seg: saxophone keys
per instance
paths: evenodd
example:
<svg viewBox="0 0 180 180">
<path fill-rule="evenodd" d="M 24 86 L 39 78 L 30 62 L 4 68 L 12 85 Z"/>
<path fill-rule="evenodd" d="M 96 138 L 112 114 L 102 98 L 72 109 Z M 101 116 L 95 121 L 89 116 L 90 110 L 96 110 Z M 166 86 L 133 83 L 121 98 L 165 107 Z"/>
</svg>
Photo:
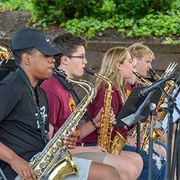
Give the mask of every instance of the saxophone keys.
<svg viewBox="0 0 180 180">
<path fill-rule="evenodd" d="M 52 147 L 51 150 L 52 153 L 55 154 L 56 154 L 56 152 L 60 149 L 57 147 Z"/>
<path fill-rule="evenodd" d="M 34 171 L 37 177 L 41 175 L 42 171 L 40 168 L 35 168 Z"/>
<path fill-rule="evenodd" d="M 39 165 L 40 168 L 43 169 L 46 167 L 46 163 L 45 162 L 41 162 Z"/>
</svg>

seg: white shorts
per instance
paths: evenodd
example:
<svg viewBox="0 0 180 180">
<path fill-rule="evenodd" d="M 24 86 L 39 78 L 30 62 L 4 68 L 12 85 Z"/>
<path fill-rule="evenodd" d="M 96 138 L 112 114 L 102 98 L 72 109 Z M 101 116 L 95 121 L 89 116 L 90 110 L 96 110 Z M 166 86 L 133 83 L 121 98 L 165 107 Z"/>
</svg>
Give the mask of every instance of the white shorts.
<svg viewBox="0 0 180 180">
<path fill-rule="evenodd" d="M 62 179 L 64 180 L 87 180 L 88 178 L 89 171 L 92 161 L 93 160 L 79 158 L 75 157 L 73 157 L 73 159 L 78 170 L 78 174 L 76 176 L 75 174 L 66 176 L 66 177 Z M 14 179 L 17 180 L 21 180 L 20 176 L 18 176 Z"/>
<path fill-rule="evenodd" d="M 90 168 L 92 161 L 93 160 L 79 158 L 75 157 L 73 157 L 73 159 L 76 165 L 78 170 L 78 174 L 76 175 L 69 175 L 64 178 L 64 180 L 87 180 L 88 178 L 88 176 Z"/>
</svg>

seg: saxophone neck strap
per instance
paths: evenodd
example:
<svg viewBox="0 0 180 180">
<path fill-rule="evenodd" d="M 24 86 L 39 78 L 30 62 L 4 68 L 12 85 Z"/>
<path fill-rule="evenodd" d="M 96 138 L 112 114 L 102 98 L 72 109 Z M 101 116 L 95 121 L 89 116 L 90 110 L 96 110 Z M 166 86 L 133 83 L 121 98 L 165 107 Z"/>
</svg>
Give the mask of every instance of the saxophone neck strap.
<svg viewBox="0 0 180 180">
<path fill-rule="evenodd" d="M 70 92 L 73 97 L 77 99 L 77 100 L 79 104 L 80 100 L 74 89 L 72 84 L 62 77 L 59 76 L 53 73 L 53 77 L 55 77 L 58 81 L 66 90 Z"/>
<path fill-rule="evenodd" d="M 39 123 L 41 132 L 42 139 L 46 142 L 44 143 L 47 143 L 46 134 L 45 126 L 43 118 L 40 111 L 39 102 L 39 98 L 37 86 L 34 89 L 31 85 L 30 81 L 28 77 L 22 68 L 19 67 L 16 72 L 17 72 L 18 75 L 23 79 L 30 91 L 36 107 L 37 109 L 38 114 L 37 119 Z"/>
<path fill-rule="evenodd" d="M 74 89 L 72 84 L 67 81 L 67 80 L 62 77 L 59 76 L 54 73 L 53 72 L 53 77 L 55 77 L 58 81 L 66 90 L 70 92 L 73 97 L 77 99 L 78 103 L 80 103 L 80 100 Z M 84 118 L 86 118 L 86 117 L 90 120 L 92 124 L 96 129 L 97 131 L 98 129 L 95 123 L 92 118 L 89 114 L 87 110 L 85 114 L 84 113 Z"/>
</svg>

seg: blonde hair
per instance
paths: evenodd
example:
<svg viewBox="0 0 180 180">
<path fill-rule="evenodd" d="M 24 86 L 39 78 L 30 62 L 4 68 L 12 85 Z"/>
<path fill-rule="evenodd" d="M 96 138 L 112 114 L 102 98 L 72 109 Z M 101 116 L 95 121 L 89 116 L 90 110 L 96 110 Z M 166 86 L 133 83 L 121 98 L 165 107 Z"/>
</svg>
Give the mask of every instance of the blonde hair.
<svg viewBox="0 0 180 180">
<path fill-rule="evenodd" d="M 125 47 L 113 47 L 106 52 L 103 57 L 101 66 L 100 70 L 98 74 L 102 76 L 104 76 L 108 78 L 112 81 L 113 85 L 114 86 L 122 93 L 123 86 L 122 82 L 120 82 L 121 79 L 120 74 L 116 66 L 117 66 L 118 61 L 122 65 L 126 57 L 128 51 L 127 50 Z M 96 79 L 96 84 L 95 82 L 97 89 L 99 89 L 101 85 L 102 87 L 103 82 L 100 78 Z"/>
<path fill-rule="evenodd" d="M 140 43 L 135 43 L 133 44 L 132 45 L 128 47 L 128 50 L 132 56 L 133 57 L 141 59 L 144 55 L 149 54 L 151 55 L 154 60 L 154 54 L 149 47 L 146 46 Z"/>
</svg>

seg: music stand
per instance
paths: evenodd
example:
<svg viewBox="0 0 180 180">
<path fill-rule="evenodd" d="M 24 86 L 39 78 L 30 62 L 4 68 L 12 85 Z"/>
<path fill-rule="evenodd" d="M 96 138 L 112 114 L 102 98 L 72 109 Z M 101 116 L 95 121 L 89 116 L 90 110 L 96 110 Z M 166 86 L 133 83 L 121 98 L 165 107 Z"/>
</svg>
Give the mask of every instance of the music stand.
<svg viewBox="0 0 180 180">
<path fill-rule="evenodd" d="M 143 96 L 140 95 L 140 91 L 145 88 L 143 87 L 134 87 L 132 91 L 124 105 L 121 110 L 117 116 L 116 120 L 116 124 L 112 125 L 115 127 L 120 127 L 126 125 L 130 126 L 135 124 L 140 121 L 143 122 L 145 122 L 148 116 L 150 115 L 151 111 L 149 107 L 150 103 L 154 103 L 156 106 L 161 96 L 162 92 L 160 89 L 155 89 L 147 95 Z"/>
<path fill-rule="evenodd" d="M 179 166 L 179 160 L 180 152 L 179 154 L 180 146 L 179 142 L 180 138 L 180 111 L 178 106 L 176 102 L 175 103 L 177 96 L 179 101 L 180 85 L 179 85 L 177 89 L 174 91 L 176 91 L 174 96 L 172 96 L 172 94 L 169 95 L 165 92 L 166 95 L 168 100 L 168 113 L 167 132 L 167 167 L 166 178 L 174 179 L 175 171 L 175 167 L 176 169 L 176 174 L 178 180 L 180 176 L 179 171 L 180 171 Z M 172 137 L 173 128 L 173 124 L 176 123 L 177 126 L 175 132 L 174 145 L 173 152 L 171 152 L 172 144 L 173 135 Z M 175 83 L 176 84 L 180 79 L 180 77 Z M 174 119 L 177 115 L 177 117 L 174 121 Z M 173 93 L 172 91 L 171 93 Z M 177 112 L 174 112 L 175 111 Z"/>
<path fill-rule="evenodd" d="M 120 112 L 119 113 L 117 117 L 117 122 L 114 126 L 114 127 L 118 127 L 123 126 L 125 124 L 129 126 L 136 124 L 137 124 L 137 153 L 141 152 L 140 151 L 140 123 L 146 121 L 147 118 L 150 114 L 151 116 L 150 134 L 149 143 L 149 159 L 148 176 L 148 180 L 152 179 L 152 163 L 153 143 L 153 119 L 156 107 L 162 94 L 162 90 L 158 88 L 153 90 L 149 93 L 145 95 L 141 95 L 141 90 L 145 88 L 143 87 L 135 87 L 132 91 Z"/>
<path fill-rule="evenodd" d="M 4 174 L 1 168 L 0 169 L 0 180 L 7 180 L 7 179 Z"/>
</svg>

